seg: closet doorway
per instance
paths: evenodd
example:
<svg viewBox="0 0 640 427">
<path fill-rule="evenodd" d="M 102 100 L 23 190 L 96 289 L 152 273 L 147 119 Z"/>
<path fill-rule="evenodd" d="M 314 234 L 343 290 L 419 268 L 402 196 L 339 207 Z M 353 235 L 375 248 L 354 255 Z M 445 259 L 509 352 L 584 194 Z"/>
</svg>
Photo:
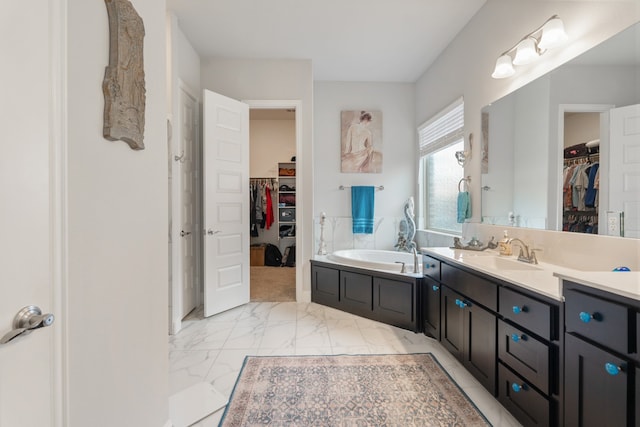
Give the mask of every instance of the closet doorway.
<svg viewBox="0 0 640 427">
<path fill-rule="evenodd" d="M 296 169 L 297 135 L 296 108 L 272 108 L 250 107 L 250 167 L 251 225 L 250 300 L 254 302 L 279 302 L 296 301 L 296 251 L 297 243 L 295 215 L 296 209 Z"/>
<path fill-rule="evenodd" d="M 559 160 L 558 183 L 556 187 L 558 194 L 556 199 L 558 216 L 556 230 L 593 234 L 606 234 L 605 227 L 600 226 L 608 208 L 609 170 L 608 166 L 609 150 L 609 110 L 615 106 L 606 104 L 560 104 L 558 120 Z M 580 175 L 583 181 L 577 181 L 581 190 L 579 194 L 575 191 L 576 180 Z M 597 172 L 597 184 L 594 188 L 595 173 L 591 174 L 592 169 Z"/>
</svg>

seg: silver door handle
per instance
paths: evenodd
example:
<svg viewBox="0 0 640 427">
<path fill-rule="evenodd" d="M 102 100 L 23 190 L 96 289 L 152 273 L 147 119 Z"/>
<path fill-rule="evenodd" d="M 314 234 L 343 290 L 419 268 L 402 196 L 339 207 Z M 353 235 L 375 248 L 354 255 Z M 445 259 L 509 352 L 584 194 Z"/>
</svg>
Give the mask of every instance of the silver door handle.
<svg viewBox="0 0 640 427">
<path fill-rule="evenodd" d="M 183 229 L 180 233 L 180 236 L 183 237 L 184 237 L 191 234 L 191 232 L 185 232 Z"/>
<path fill-rule="evenodd" d="M 0 344 L 5 344 L 20 336 L 29 334 L 33 330 L 49 326 L 54 323 L 54 315 L 50 313 L 43 314 L 40 308 L 36 306 L 26 306 L 19 311 L 14 318 L 13 325 L 13 329 L 4 335 L 0 340 Z"/>
<path fill-rule="evenodd" d="M 221 230 L 217 230 L 207 229 L 206 232 L 207 235 L 213 235 L 221 233 Z"/>
</svg>

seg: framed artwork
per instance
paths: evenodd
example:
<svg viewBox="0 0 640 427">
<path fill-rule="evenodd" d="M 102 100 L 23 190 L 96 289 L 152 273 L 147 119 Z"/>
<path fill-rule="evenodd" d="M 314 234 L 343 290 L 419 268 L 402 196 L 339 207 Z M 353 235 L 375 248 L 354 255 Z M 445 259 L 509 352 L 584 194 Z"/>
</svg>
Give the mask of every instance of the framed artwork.
<svg viewBox="0 0 640 427">
<path fill-rule="evenodd" d="M 383 160 L 382 147 L 382 112 L 378 111 L 359 110 L 341 111 L 341 173 L 381 173 Z"/>
</svg>

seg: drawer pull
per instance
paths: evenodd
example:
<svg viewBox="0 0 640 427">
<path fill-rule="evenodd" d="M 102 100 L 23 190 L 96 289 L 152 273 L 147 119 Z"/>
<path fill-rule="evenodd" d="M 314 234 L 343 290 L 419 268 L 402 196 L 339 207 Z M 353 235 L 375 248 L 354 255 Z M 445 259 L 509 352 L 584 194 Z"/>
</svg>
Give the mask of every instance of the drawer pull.
<svg viewBox="0 0 640 427">
<path fill-rule="evenodd" d="M 591 314 L 587 312 L 580 312 L 579 315 L 580 320 L 585 323 L 589 323 L 592 319 L 597 321 L 601 321 L 601 317 L 599 313 L 595 313 Z"/>
<path fill-rule="evenodd" d="M 425 263 L 424 266 L 425 269 L 433 268 L 432 269 L 436 268 L 436 265 L 434 264 L 429 264 Z"/>
<path fill-rule="evenodd" d="M 609 374 L 613 376 L 617 375 L 618 374 L 622 371 L 622 368 L 612 363 L 605 363 L 605 369 L 607 372 Z"/>
<path fill-rule="evenodd" d="M 439 286 L 435 285 L 432 285 L 432 289 L 435 293 L 436 292 L 439 290 Z"/>
<path fill-rule="evenodd" d="M 527 385 L 523 383 L 524 384 L 520 385 L 516 383 L 512 383 L 511 387 L 514 392 L 519 392 L 523 390 L 526 391 L 527 389 Z"/>
<path fill-rule="evenodd" d="M 521 341 L 519 340 L 526 341 L 527 339 L 527 338 L 525 334 L 520 335 L 513 333 L 511 336 L 512 341 L 517 342 Z"/>
<path fill-rule="evenodd" d="M 514 314 L 519 314 L 522 312 L 527 312 L 528 310 L 528 308 L 527 307 L 523 305 L 524 306 L 513 306 L 512 310 Z"/>
<path fill-rule="evenodd" d="M 456 299 L 455 302 L 456 305 L 461 308 L 464 308 L 468 306 L 468 304 L 462 300 L 458 299 Z"/>
</svg>

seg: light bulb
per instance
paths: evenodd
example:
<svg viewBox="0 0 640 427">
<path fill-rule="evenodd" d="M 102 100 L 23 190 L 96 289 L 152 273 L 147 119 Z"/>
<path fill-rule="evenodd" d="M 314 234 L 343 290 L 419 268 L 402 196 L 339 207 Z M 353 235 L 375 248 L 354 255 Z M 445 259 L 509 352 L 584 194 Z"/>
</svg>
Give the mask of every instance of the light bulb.
<svg viewBox="0 0 640 427">
<path fill-rule="evenodd" d="M 546 23 L 544 25 L 542 29 L 542 35 L 539 44 L 540 49 L 548 49 L 556 47 L 566 41 L 568 37 L 564 29 L 563 23 L 561 19 L 557 17 L 551 19 Z"/>
<path fill-rule="evenodd" d="M 497 59 L 494 71 L 492 74 L 492 77 L 497 79 L 506 78 L 511 76 L 515 74 L 515 71 L 513 67 L 511 56 L 507 54 L 504 54 Z"/>
<path fill-rule="evenodd" d="M 536 41 L 532 37 L 528 37 L 519 43 L 516 49 L 516 54 L 512 64 L 519 65 L 525 65 L 530 63 L 536 60 L 539 56 L 536 45 Z"/>
</svg>

